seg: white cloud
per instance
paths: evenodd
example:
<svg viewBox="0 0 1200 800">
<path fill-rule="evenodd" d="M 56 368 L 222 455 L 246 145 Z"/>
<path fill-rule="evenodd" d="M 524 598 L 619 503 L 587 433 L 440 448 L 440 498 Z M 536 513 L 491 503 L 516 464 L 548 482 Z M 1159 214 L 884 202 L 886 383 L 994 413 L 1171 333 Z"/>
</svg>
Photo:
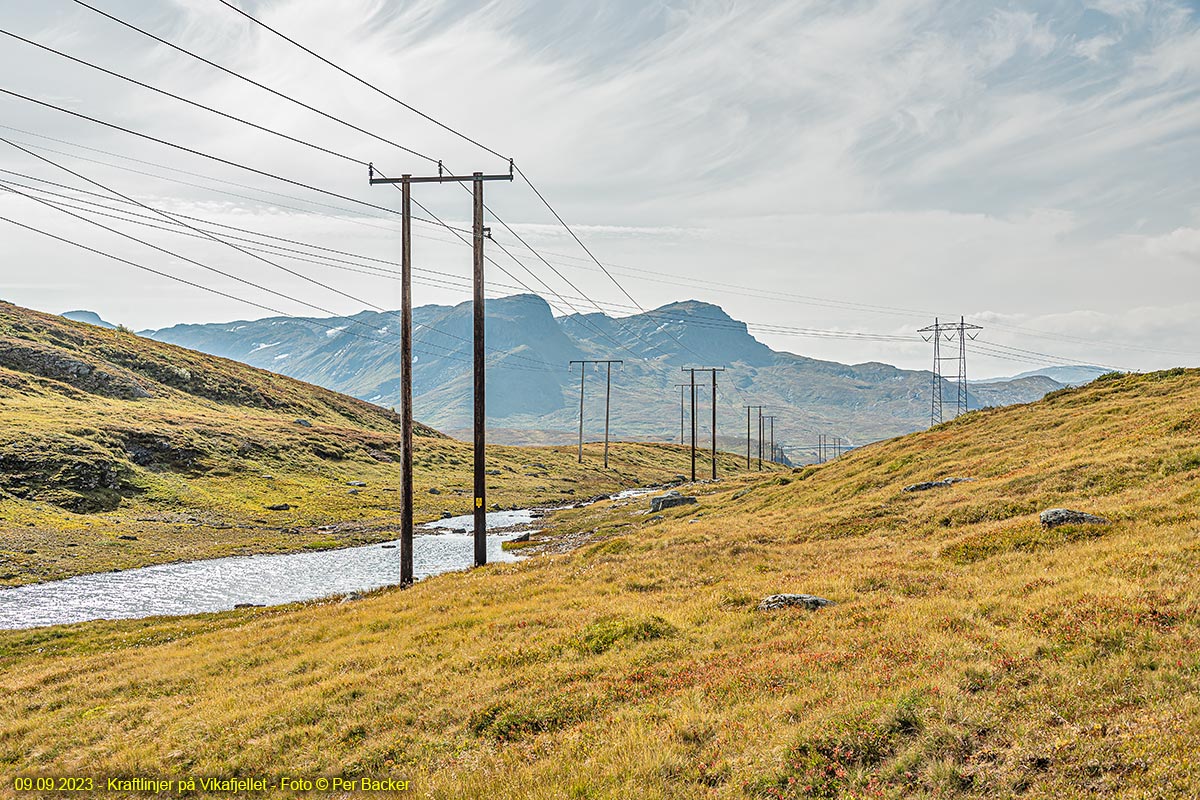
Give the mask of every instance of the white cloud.
<svg viewBox="0 0 1200 800">
<path fill-rule="evenodd" d="M 1181 257 L 1195 261 L 1200 261 L 1200 228 L 1180 227 L 1165 235 L 1146 239 L 1145 243 L 1147 252 L 1152 256 Z"/>
<path fill-rule="evenodd" d="M 1119 41 L 1116 36 L 1106 35 L 1099 35 L 1078 42 L 1073 49 L 1076 54 L 1091 61 L 1099 61 L 1104 53 Z"/>
</svg>

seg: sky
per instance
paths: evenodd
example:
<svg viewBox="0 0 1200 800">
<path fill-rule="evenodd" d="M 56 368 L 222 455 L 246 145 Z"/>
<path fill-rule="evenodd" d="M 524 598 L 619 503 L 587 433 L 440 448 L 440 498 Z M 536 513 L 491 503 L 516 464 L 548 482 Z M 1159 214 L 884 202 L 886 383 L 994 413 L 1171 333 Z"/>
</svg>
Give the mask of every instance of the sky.
<svg viewBox="0 0 1200 800">
<path fill-rule="evenodd" d="M 874 361 L 927 369 L 932 349 L 915 331 L 937 319 L 965 319 L 983 327 L 970 349 L 970 377 L 1011 374 L 1042 365 L 1084 363 L 1136 371 L 1200 362 L 1200 5 L 1172 0 L 982 3 L 923 0 L 738 2 L 501 0 L 494 2 L 255 0 L 240 7 L 397 98 L 515 162 L 613 276 L 605 275 L 522 179 L 487 183 L 491 293 L 538 290 L 559 313 L 606 311 L 620 315 L 688 298 L 717 303 L 773 348 L 851 363 Z M 392 269 L 399 256 L 399 191 L 367 182 L 366 161 L 387 175 L 436 173 L 436 165 L 394 146 L 400 144 L 460 172 L 507 173 L 508 163 L 351 79 L 213 0 L 86 0 L 91 5 L 361 129 L 354 131 L 181 54 L 72 0 L 4 4 L 0 29 L 337 153 L 319 152 L 149 91 L 7 36 L 0 36 L 1 88 L 347 197 L 340 200 L 121 132 L 7 94 L 0 97 L 0 181 L 24 193 L 0 192 L 0 298 L 54 313 L 83 307 L 136 329 L 287 314 L 326 316 L 399 306 L 398 281 L 365 267 Z M 155 251 L 24 196 L 65 203 L 45 190 L 97 201 L 46 181 L 106 194 L 80 175 L 163 211 L 355 254 L 335 263 L 274 251 L 271 260 L 332 290 L 183 229 L 168 231 L 107 217 L 90 217 L 171 251 Z M 470 251 L 449 230 L 418 220 L 413 247 L 417 305 L 469 299 Z M 414 186 L 414 199 L 454 227 L 470 226 L 470 197 L 460 186 Z M 186 285 L 17 226 L 15 221 L 220 292 Z M 258 286 L 205 270 L 175 253 Z M 130 206 L 156 225 L 155 213 Z"/>
</svg>

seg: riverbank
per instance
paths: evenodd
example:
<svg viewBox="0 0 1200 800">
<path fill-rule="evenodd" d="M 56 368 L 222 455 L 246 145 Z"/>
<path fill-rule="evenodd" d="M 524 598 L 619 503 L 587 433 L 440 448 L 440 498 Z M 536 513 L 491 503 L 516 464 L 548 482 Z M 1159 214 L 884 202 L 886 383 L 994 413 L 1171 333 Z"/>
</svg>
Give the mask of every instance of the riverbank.
<svg viewBox="0 0 1200 800">
<path fill-rule="evenodd" d="M 172 482 L 172 488 L 123 500 L 115 510 L 99 513 L 73 513 L 49 504 L 0 496 L 0 587 L 12 587 L 94 573 L 234 556 L 322 551 L 386 542 L 395 538 L 399 521 L 396 464 L 373 462 L 335 465 L 320 471 L 266 473 L 248 469 L 231 475 L 183 478 L 161 474 L 157 479 Z M 610 470 L 600 467 L 601 445 L 585 445 L 585 464 L 577 464 L 575 448 L 489 447 L 489 505 L 510 508 L 555 506 L 632 487 L 666 483 L 686 470 L 690 457 L 687 449 L 667 444 L 614 443 L 610 448 Z M 421 456 L 414 469 L 417 522 L 437 521 L 445 514 L 464 514 L 470 511 L 470 445 L 453 439 L 416 439 Z M 735 454 L 718 454 L 723 475 L 743 471 L 745 463 Z"/>
<path fill-rule="evenodd" d="M 318 601 L 329 597 L 358 598 L 366 593 L 398 584 L 398 540 L 316 552 L 228 557 L 175 563 L 87 575 L 0 590 L 0 631 L 108 620 L 190 615 Z M 488 512 L 487 563 L 507 563 L 544 552 L 564 552 L 587 541 L 590 531 L 556 536 L 553 514 L 586 508 L 600 501 L 609 501 L 612 509 L 622 508 L 666 487 L 640 487 L 563 506 Z M 442 518 L 417 526 L 414 539 L 414 573 L 417 580 L 473 567 L 473 516 Z"/>
</svg>

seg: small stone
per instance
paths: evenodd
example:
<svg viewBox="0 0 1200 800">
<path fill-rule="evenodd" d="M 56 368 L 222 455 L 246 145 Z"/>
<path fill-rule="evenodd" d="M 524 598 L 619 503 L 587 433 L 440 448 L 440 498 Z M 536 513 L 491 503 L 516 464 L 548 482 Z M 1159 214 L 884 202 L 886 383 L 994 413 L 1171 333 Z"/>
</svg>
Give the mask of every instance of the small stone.
<svg viewBox="0 0 1200 800">
<path fill-rule="evenodd" d="M 274 480 L 276 476 L 269 474 L 262 474 L 260 477 L 265 480 Z"/>
<path fill-rule="evenodd" d="M 438 495 L 442 494 L 442 491 L 436 487 L 431 487 L 428 491 L 429 494 L 434 495 Z"/>
<path fill-rule="evenodd" d="M 512 542 L 528 542 L 530 539 L 530 532 L 524 532 L 513 538 L 507 540 L 505 541 Z"/>
<path fill-rule="evenodd" d="M 117 539 L 129 541 L 137 541 L 139 537 L 132 535 L 118 535 Z"/>
<path fill-rule="evenodd" d="M 748 487 L 735 492 L 732 496 L 732 499 L 735 500 L 740 499 L 750 493 L 750 488 Z"/>
<path fill-rule="evenodd" d="M 384 544 L 380 546 L 383 549 L 396 549 L 398 545 L 392 544 Z"/>
<path fill-rule="evenodd" d="M 265 607 L 263 604 L 251 603 L 239 603 L 234 606 L 235 609 L 258 608 Z"/>
<path fill-rule="evenodd" d="M 1053 528 L 1068 524 L 1082 524 L 1101 525 L 1110 524 L 1109 520 L 1092 514 L 1064 508 L 1054 508 L 1043 511 L 1039 516 L 1041 524 L 1048 528 Z"/>
<path fill-rule="evenodd" d="M 266 509 L 272 511 L 286 511 L 291 510 L 292 506 L 287 503 L 280 503 L 282 504 L 277 504 L 266 506 Z"/>
<path fill-rule="evenodd" d="M 485 472 L 486 475 L 501 475 L 502 471 L 499 469 L 486 469 Z"/>
<path fill-rule="evenodd" d="M 454 516 L 451 512 L 445 511 L 441 511 L 441 519 L 448 519 Z"/>
<path fill-rule="evenodd" d="M 294 419 L 294 423 L 303 427 L 310 428 L 312 427 L 312 424 L 308 419 L 299 418 L 295 420 Z"/>
<path fill-rule="evenodd" d="M 788 607 L 802 607 L 814 611 L 826 606 L 835 605 L 834 601 L 816 596 L 804 594 L 777 594 L 766 597 L 758 604 L 757 609 L 761 611 L 773 610 Z"/>
<path fill-rule="evenodd" d="M 363 487 L 367 486 L 366 482 L 360 481 L 347 481 L 346 485 L 354 487 Z"/>
<path fill-rule="evenodd" d="M 360 489 L 354 488 L 356 489 L 349 489 L 348 494 L 352 495 L 356 495 L 360 493 Z"/>
</svg>

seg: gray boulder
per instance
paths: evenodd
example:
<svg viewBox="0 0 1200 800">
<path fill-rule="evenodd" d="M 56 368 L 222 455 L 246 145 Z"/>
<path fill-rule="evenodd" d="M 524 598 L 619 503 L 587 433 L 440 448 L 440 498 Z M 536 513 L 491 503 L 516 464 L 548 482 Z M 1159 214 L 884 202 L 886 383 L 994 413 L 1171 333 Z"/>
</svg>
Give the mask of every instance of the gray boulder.
<svg viewBox="0 0 1200 800">
<path fill-rule="evenodd" d="M 659 512 L 665 509 L 673 507 L 693 504 L 697 503 L 696 497 L 686 496 L 675 490 L 671 490 L 662 495 L 651 498 L 650 508 L 651 512 Z"/>
<path fill-rule="evenodd" d="M 312 424 L 308 419 L 299 418 L 294 420 L 294 424 L 298 425 L 302 427 L 311 428 Z"/>
<path fill-rule="evenodd" d="M 833 601 L 816 596 L 804 594 L 776 594 L 764 598 L 756 608 L 761 611 L 773 610 L 788 607 L 802 607 L 812 611 L 828 606 L 837 604 Z"/>
<path fill-rule="evenodd" d="M 1098 516 L 1074 510 L 1062 508 L 1053 508 L 1041 512 L 1039 518 L 1042 525 L 1048 528 L 1053 528 L 1068 524 L 1110 524 L 1109 520 Z"/>
</svg>

